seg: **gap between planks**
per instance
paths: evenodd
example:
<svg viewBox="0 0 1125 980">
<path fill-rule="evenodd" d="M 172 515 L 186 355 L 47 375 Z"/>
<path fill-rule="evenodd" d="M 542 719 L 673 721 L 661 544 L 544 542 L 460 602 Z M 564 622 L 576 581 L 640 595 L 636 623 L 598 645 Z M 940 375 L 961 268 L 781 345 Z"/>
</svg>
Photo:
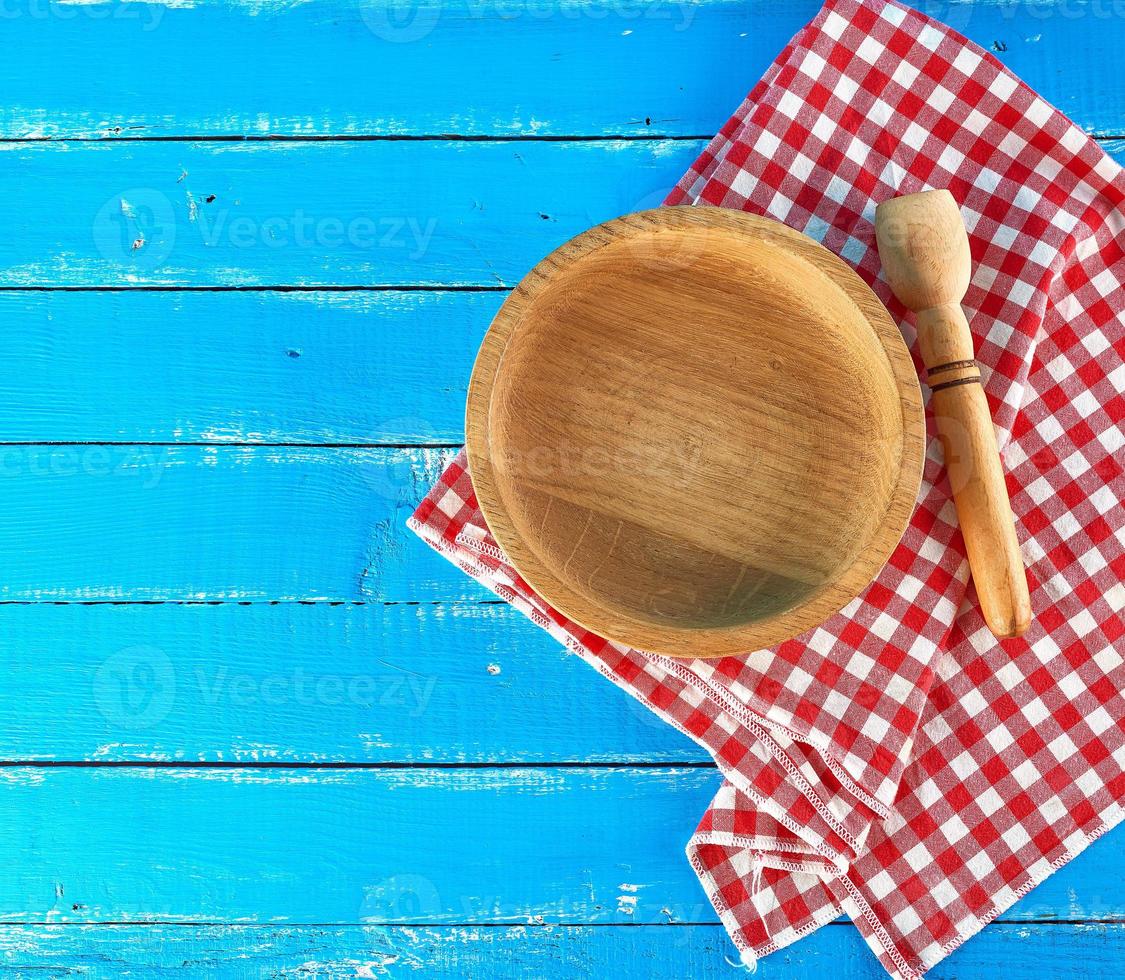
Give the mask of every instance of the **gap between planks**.
<svg viewBox="0 0 1125 980">
<path fill-rule="evenodd" d="M 556 930 L 562 928 L 605 929 L 654 929 L 716 927 L 723 925 L 717 920 L 650 922 L 590 922 L 581 920 L 532 922 L 463 921 L 459 922 L 426 921 L 412 922 L 387 921 L 341 922 L 324 921 L 288 923 L 283 922 L 265 923 L 237 922 L 218 920 L 182 920 L 166 919 L 65 921 L 35 919 L 0 921 L 0 935 L 5 928 L 27 926 L 49 926 L 54 928 L 87 929 L 94 927 L 174 927 L 192 929 L 213 927 L 252 930 L 288 929 L 295 930 L 326 928 L 365 930 L 375 928 L 399 930 L 421 929 L 501 929 Z M 1052 918 L 1010 919 L 999 917 L 989 921 L 988 925 L 1037 926 L 1062 927 L 1081 925 L 1092 925 L 1125 926 L 1125 918 L 1100 917 L 1088 918 Z M 852 926 L 853 922 L 845 917 L 827 921 L 822 925 L 836 928 Z"/>
<path fill-rule="evenodd" d="M 128 600 L 112 599 L 90 600 L 48 600 L 8 599 L 0 601 L 0 606 L 159 606 L 163 605 L 184 606 L 274 606 L 291 605 L 336 607 L 345 606 L 444 606 L 467 607 L 475 606 L 508 605 L 507 600 L 497 599 L 469 600 L 357 600 L 335 599 L 266 599 L 250 600 L 216 599 L 206 600 L 168 599 Z"/>
<path fill-rule="evenodd" d="M 204 447 L 212 449 L 231 448 L 242 448 L 351 449 L 365 450 L 370 449 L 408 449 L 459 450 L 464 444 L 460 442 L 313 442 L 285 441 L 267 442 L 245 441 L 209 441 L 201 440 L 167 441 L 63 440 L 19 440 L 8 441 L 0 440 L 0 448 L 7 447 L 152 447 L 161 448 Z"/>
<path fill-rule="evenodd" d="M 647 132 L 643 134 L 622 133 L 593 135 L 570 134 L 535 136 L 522 135 L 424 134 L 373 134 L 309 135 L 281 134 L 251 135 L 247 134 L 134 136 L 111 135 L 92 137 L 0 137 L 0 145 L 9 144 L 189 142 L 194 143 L 227 143 L 234 142 L 269 143 L 394 142 L 538 143 L 585 143 L 609 141 L 645 142 L 668 141 L 691 142 L 711 139 L 714 134 L 692 134 L 684 135 Z M 1097 134 L 1089 137 L 1097 142 L 1109 142 L 1125 139 L 1125 134 Z"/>
<path fill-rule="evenodd" d="M 503 762 L 321 762 L 192 760 L 23 760 L 0 760 L 0 768 L 59 769 L 68 768 L 116 769 L 303 770 L 415 770 L 424 771 L 447 770 L 538 770 L 561 769 L 611 770 L 659 770 L 675 768 L 715 770 L 717 765 L 710 761 L 659 761 L 589 762 L 585 761 Z"/>
<path fill-rule="evenodd" d="M 412 293 L 421 292 L 444 293 L 510 293 L 514 287 L 505 285 L 440 285 L 426 284 L 372 285 L 350 284 L 294 285 L 274 284 L 270 285 L 144 285 L 128 286 L 94 285 L 0 285 L 0 292 L 11 293 L 89 292 L 108 293 L 354 293 Z"/>
<path fill-rule="evenodd" d="M 484 143 L 534 143 L 622 141 L 636 142 L 657 141 L 675 141 L 688 142 L 712 139 L 713 134 L 692 134 L 684 135 L 647 132 L 642 134 L 629 134 L 625 133 L 592 135 L 571 134 L 534 136 L 523 135 L 421 134 L 396 134 L 288 135 L 284 134 L 250 135 L 236 134 L 214 135 L 194 135 L 132 136 L 110 135 L 94 137 L 12 137 L 0 138 L 0 144 L 87 143 L 191 142 L 196 143 L 248 142 L 279 143 L 340 142 L 461 142 Z M 1114 139 L 1119 137 L 1103 136 L 1098 139 Z"/>
</svg>

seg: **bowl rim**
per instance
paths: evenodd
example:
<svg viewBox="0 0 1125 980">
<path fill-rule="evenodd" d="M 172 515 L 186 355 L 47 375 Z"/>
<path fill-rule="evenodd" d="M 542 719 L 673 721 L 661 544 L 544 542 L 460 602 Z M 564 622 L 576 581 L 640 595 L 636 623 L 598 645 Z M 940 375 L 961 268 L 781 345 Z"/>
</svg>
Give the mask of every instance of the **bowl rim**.
<svg viewBox="0 0 1125 980">
<path fill-rule="evenodd" d="M 674 657 L 722 657 L 769 648 L 816 627 L 857 597 L 876 577 L 900 541 L 912 516 L 921 481 L 924 452 L 925 420 L 918 374 L 901 333 L 878 297 L 845 262 L 815 240 L 775 220 L 730 209 L 707 206 L 677 206 L 634 212 L 597 225 L 569 240 L 536 264 L 502 304 L 485 336 L 473 366 L 466 406 L 466 449 L 469 471 L 477 502 L 491 534 L 520 576 L 559 613 L 588 631 L 626 647 Z M 842 574 L 797 606 L 753 622 L 702 628 L 655 624 L 604 606 L 571 588 L 540 557 L 532 545 L 520 538 L 501 491 L 490 457 L 490 411 L 493 390 L 507 344 L 531 303 L 560 269 L 608 245 L 645 232 L 719 229 L 768 243 L 809 262 L 841 288 L 870 325 L 887 360 L 897 389 L 902 423 L 902 444 L 897 475 L 885 511 L 870 539 Z"/>
</svg>

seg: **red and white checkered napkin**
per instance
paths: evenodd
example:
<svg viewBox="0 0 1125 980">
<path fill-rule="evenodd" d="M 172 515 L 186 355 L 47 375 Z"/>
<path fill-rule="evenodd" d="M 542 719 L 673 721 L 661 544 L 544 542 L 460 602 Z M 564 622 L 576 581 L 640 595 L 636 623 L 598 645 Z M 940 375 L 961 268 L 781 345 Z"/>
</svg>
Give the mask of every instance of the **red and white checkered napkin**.
<svg viewBox="0 0 1125 980">
<path fill-rule="evenodd" d="M 1125 790 L 1125 479 L 1125 180 L 1119 167 L 1080 131 L 974 44 L 918 13 L 886 0 L 831 0 L 814 21 L 797 35 L 674 192 L 668 203 L 725 206 L 771 216 L 824 242 L 856 267 L 901 321 L 905 314 L 881 281 L 872 225 L 876 202 L 898 194 L 946 186 L 961 204 L 973 247 L 974 273 L 966 303 L 1001 446 L 1032 590 L 1034 625 L 1024 638 L 999 644 L 986 629 L 975 600 L 938 445 L 932 436 L 918 505 L 904 539 L 873 585 L 825 625 L 775 649 L 716 661 L 679 661 L 620 648 L 579 628 L 541 601 L 502 558 L 477 507 L 463 457 L 455 459 L 410 522 L 422 537 L 712 753 L 727 779 L 688 846 L 689 857 L 743 957 L 750 963 L 846 911 L 891 974 L 916 978 L 1121 817 Z"/>
</svg>

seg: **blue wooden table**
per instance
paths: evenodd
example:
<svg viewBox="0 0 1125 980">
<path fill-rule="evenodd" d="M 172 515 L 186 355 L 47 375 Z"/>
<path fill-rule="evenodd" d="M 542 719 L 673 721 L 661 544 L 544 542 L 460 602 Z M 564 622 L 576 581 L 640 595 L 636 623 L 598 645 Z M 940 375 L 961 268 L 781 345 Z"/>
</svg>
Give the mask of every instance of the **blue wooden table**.
<svg viewBox="0 0 1125 980">
<path fill-rule="evenodd" d="M 476 346 L 505 293 L 543 253 L 597 221 L 658 202 L 789 36 L 815 12 L 816 0 L 307 0 L 211 0 L 117 4 L 12 0 L 0 15 L 0 315 L 4 332 L 0 391 L 0 653 L 3 668 L 0 787 L 0 975 L 19 977 L 576 976 L 737 977 L 734 953 L 681 853 L 719 778 L 707 758 L 412 538 L 403 522 L 461 438 L 466 379 Z M 989 48 L 1120 157 L 1125 156 L 1124 15 L 1117 5 L 1079 0 L 933 0 L 927 8 Z M 1125 836 L 1113 833 L 1029 895 L 934 972 L 946 978 L 1125 977 Z M 761 964 L 762 977 L 881 977 L 851 926 L 834 924 Z"/>
</svg>

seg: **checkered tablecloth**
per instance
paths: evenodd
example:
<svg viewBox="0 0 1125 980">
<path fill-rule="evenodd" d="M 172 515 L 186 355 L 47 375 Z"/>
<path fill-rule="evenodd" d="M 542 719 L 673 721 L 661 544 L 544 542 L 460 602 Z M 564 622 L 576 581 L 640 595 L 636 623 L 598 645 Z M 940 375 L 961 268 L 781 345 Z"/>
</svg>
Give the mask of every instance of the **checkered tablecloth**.
<svg viewBox="0 0 1125 980">
<path fill-rule="evenodd" d="M 975 272 L 965 302 L 998 435 L 1031 586 L 1034 622 L 1025 638 L 1000 643 L 986 629 L 976 602 L 933 424 L 916 512 L 898 549 L 866 592 L 820 627 L 776 648 L 719 660 L 675 660 L 620 648 L 569 622 L 534 594 L 499 552 L 477 507 L 463 455 L 453 461 L 410 521 L 419 535 L 711 753 L 726 780 L 688 845 L 688 856 L 746 962 L 785 946 L 843 912 L 850 916 L 892 976 L 918 977 L 1120 818 L 1125 792 L 1125 296 L 1125 175 L 1098 146 L 980 48 L 918 12 L 885 0 L 832 0 L 793 40 L 670 196 L 668 204 L 728 206 L 775 218 L 816 238 L 852 264 L 887 304 L 913 345 L 913 324 L 881 280 L 873 226 L 875 204 L 898 194 L 944 187 L 959 201 L 970 237 Z"/>
</svg>

